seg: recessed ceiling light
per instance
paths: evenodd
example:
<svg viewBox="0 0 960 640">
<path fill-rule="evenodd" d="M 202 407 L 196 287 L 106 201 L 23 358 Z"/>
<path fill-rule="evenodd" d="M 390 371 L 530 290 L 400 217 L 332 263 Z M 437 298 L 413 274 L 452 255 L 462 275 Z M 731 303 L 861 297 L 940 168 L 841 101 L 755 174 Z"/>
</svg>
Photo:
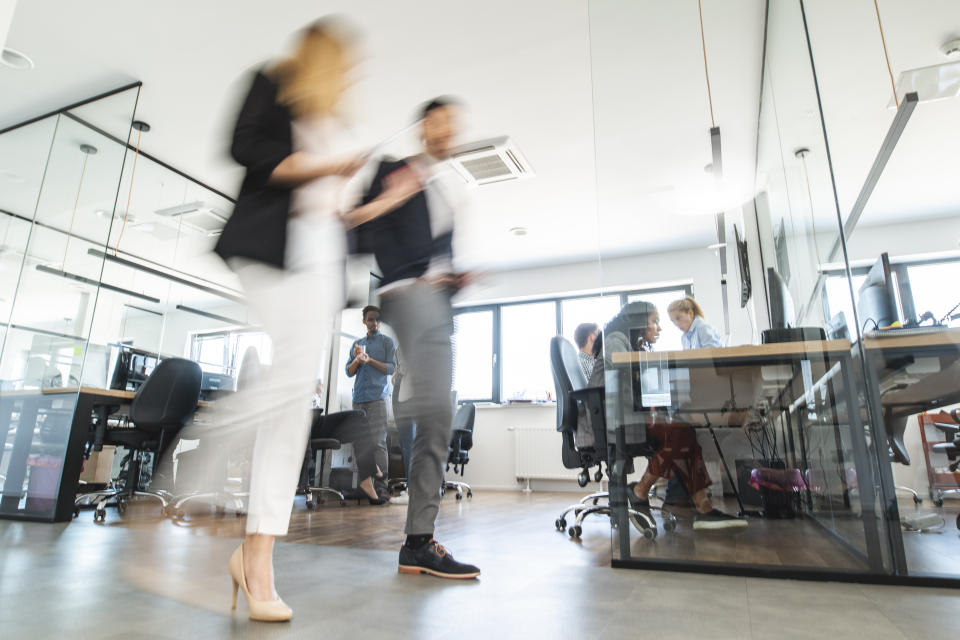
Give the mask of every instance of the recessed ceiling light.
<svg viewBox="0 0 960 640">
<path fill-rule="evenodd" d="M 98 209 L 94 211 L 94 214 L 98 217 L 105 219 L 111 217 L 111 213 L 103 209 Z"/>
<path fill-rule="evenodd" d="M 523 236 L 527 235 L 528 231 L 526 227 L 519 226 L 508 229 L 510 230 L 507 232 L 514 236 Z"/>
<path fill-rule="evenodd" d="M 26 54 L 10 48 L 4 48 L 0 54 L 0 63 L 8 67 L 19 70 L 29 70 L 34 68 L 34 63 Z"/>
</svg>

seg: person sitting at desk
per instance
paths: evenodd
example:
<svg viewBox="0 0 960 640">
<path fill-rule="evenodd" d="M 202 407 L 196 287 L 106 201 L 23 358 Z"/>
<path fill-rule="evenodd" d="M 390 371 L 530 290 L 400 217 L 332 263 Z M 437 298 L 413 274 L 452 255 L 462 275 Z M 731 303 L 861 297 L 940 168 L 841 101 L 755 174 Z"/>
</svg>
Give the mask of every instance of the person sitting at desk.
<svg viewBox="0 0 960 640">
<path fill-rule="evenodd" d="M 703 310 L 693 298 L 688 296 L 672 302 L 668 305 L 668 314 L 671 320 L 683 333 L 681 340 L 683 349 L 693 349 L 723 346 L 723 340 L 719 332 L 711 325 L 706 322 Z"/>
<path fill-rule="evenodd" d="M 694 530 L 737 528 L 747 527 L 747 521 L 722 512 L 714 508 L 706 491 L 711 482 L 695 432 L 691 426 L 654 409 L 647 411 L 644 419 L 647 442 L 653 444 L 656 450 L 639 482 L 629 483 L 628 488 L 631 507 L 650 516 L 649 491 L 659 477 L 669 479 L 678 475 L 693 500 L 697 512 L 693 526 Z M 612 367 L 611 354 L 616 352 L 651 351 L 660 334 L 659 312 L 652 303 L 641 301 L 627 304 L 604 328 L 605 351 L 599 343 L 596 347 L 596 363 L 588 387 L 605 387 L 605 368 Z M 632 389 L 628 384 L 623 393 L 632 394 Z"/>
<path fill-rule="evenodd" d="M 578 348 L 578 354 L 581 368 L 586 379 L 589 380 L 592 373 L 595 361 L 594 347 L 596 343 L 599 332 L 599 326 L 595 323 L 582 323 L 577 326 L 574 332 L 574 340 Z"/>
</svg>

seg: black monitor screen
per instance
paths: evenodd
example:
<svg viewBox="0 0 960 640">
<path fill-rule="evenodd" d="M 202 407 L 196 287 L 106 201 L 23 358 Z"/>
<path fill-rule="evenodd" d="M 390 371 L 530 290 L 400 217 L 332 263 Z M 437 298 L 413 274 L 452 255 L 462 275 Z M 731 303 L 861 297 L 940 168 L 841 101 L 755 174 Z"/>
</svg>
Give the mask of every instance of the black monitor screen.
<svg viewBox="0 0 960 640">
<path fill-rule="evenodd" d="M 865 282 L 860 286 L 857 308 L 859 315 L 859 320 L 863 331 L 886 328 L 898 321 L 896 298 L 888 255 L 884 252 L 869 270 Z"/>
<path fill-rule="evenodd" d="M 770 319 L 771 327 L 775 329 L 782 329 L 792 327 L 796 323 L 793 302 L 787 284 L 780 276 L 776 269 L 768 267 L 767 271 Z"/>
<path fill-rule="evenodd" d="M 110 385 L 112 389 L 136 391 L 153 371 L 159 361 L 159 357 L 155 354 L 126 347 L 119 349 Z"/>
</svg>

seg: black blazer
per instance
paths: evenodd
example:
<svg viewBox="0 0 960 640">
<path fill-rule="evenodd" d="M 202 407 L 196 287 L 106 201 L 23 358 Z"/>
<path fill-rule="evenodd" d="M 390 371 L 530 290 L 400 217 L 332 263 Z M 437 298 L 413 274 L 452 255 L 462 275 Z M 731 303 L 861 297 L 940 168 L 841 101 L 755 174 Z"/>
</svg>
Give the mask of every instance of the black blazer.
<svg viewBox="0 0 960 640">
<path fill-rule="evenodd" d="M 452 256 L 452 231 L 436 238 L 432 236 L 430 216 L 425 192 L 421 191 L 395 210 L 376 219 L 357 227 L 350 235 L 350 248 L 353 253 L 373 253 L 383 276 L 382 285 L 404 279 L 421 277 L 426 271 L 433 256 Z M 407 166 L 407 161 L 383 160 L 378 167 L 374 178 L 363 199 L 363 204 L 369 203 L 383 192 L 385 178 L 395 171 Z"/>
<path fill-rule="evenodd" d="M 290 112 L 285 106 L 277 103 L 277 85 L 262 71 L 257 71 L 238 117 L 231 147 L 231 156 L 247 169 L 235 207 L 214 249 L 224 260 L 234 257 L 246 258 L 283 268 L 284 264 L 287 224 L 291 201 L 292 189 L 268 184 L 269 177 L 278 164 L 293 152 Z"/>
</svg>

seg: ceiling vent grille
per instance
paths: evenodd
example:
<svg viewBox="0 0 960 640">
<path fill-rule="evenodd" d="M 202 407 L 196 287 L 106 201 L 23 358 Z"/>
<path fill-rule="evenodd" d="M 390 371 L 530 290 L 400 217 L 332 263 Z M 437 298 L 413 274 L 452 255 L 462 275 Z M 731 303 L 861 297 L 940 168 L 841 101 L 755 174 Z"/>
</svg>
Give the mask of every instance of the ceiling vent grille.
<svg viewBox="0 0 960 640">
<path fill-rule="evenodd" d="M 215 209 L 209 207 L 201 200 L 180 205 L 156 210 L 155 213 L 160 216 L 177 219 L 184 225 L 207 236 L 214 236 L 219 235 L 227 219 L 225 215 Z"/>
<path fill-rule="evenodd" d="M 532 168 L 523 155 L 509 137 L 502 136 L 466 144 L 455 148 L 451 154 L 450 161 L 453 167 L 465 180 L 468 184 L 479 185 L 531 177 L 534 175 Z"/>
</svg>

